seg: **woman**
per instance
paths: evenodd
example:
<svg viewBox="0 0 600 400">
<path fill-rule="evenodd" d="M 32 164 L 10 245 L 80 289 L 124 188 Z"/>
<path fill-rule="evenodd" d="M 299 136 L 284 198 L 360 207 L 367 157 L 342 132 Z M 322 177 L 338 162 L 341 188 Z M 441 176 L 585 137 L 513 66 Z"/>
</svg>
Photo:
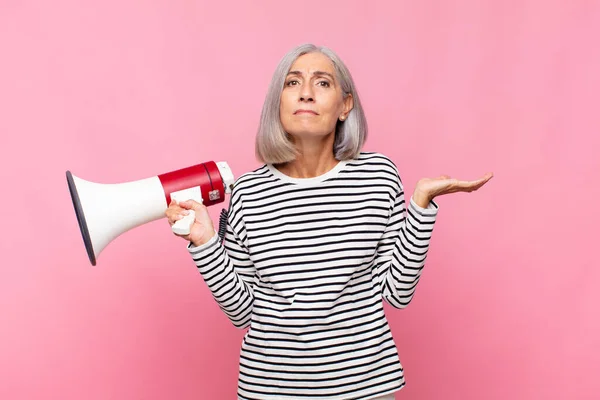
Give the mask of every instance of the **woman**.
<svg viewBox="0 0 600 400">
<path fill-rule="evenodd" d="M 361 151 L 367 132 L 367 124 L 351 75 L 341 60 L 330 49 L 305 45 L 295 48 L 282 59 L 275 72 L 264 105 L 256 142 L 256 153 L 263 166 L 239 177 L 232 192 L 224 242 L 220 241 L 204 205 L 191 201 L 170 205 L 166 213 L 171 225 L 193 208 L 197 218 L 185 240 L 189 241 L 188 249 L 219 306 L 237 328 L 249 328 L 241 348 L 238 393 L 239 399 L 389 399 L 405 384 L 403 370 L 384 312 L 382 299 L 397 309 L 406 307 L 412 299 L 425 261 L 438 207 L 432 200 L 437 196 L 458 191 L 475 191 L 491 178 L 491 173 L 474 182 L 463 182 L 444 177 L 420 180 L 410 200 L 406 202 L 396 166 L 385 155 Z"/>
</svg>

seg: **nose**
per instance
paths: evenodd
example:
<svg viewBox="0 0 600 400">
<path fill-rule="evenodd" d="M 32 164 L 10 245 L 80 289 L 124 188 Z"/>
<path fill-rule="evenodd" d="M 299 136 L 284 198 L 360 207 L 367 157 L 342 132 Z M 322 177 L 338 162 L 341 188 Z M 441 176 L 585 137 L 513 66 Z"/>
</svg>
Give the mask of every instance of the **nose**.
<svg viewBox="0 0 600 400">
<path fill-rule="evenodd" d="M 301 89 L 299 93 L 300 96 L 299 99 L 300 102 L 314 102 L 314 93 L 311 85 L 302 85 Z"/>
</svg>

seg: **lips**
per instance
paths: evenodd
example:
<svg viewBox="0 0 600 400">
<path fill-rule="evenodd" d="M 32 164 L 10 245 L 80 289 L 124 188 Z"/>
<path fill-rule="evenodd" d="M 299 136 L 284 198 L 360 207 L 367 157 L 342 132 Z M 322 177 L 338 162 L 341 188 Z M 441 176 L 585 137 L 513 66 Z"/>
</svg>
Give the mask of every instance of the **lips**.
<svg viewBox="0 0 600 400">
<path fill-rule="evenodd" d="M 306 114 L 317 115 L 319 114 L 312 110 L 299 109 L 294 112 L 295 115 L 300 114 Z"/>
</svg>

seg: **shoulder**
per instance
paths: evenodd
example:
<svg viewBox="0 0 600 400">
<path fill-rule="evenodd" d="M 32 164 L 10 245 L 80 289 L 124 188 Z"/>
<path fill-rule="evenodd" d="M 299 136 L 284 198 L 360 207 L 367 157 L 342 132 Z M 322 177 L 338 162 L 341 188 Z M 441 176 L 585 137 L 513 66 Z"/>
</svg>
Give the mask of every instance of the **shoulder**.
<svg viewBox="0 0 600 400">
<path fill-rule="evenodd" d="M 349 163 L 358 167 L 367 168 L 377 173 L 388 174 L 394 176 L 401 184 L 401 181 L 398 169 L 395 163 L 385 154 L 378 152 L 368 152 L 362 151 L 358 157 L 350 161 Z"/>
<path fill-rule="evenodd" d="M 232 191 L 231 196 L 232 203 L 237 203 L 244 195 L 253 194 L 263 190 L 265 184 L 272 181 L 272 175 L 267 166 L 263 165 L 253 170 L 242 174 L 235 180 Z"/>
<path fill-rule="evenodd" d="M 271 176 L 269 169 L 265 164 L 253 170 L 242 174 L 235 180 L 234 186 L 234 190 L 242 191 L 246 190 L 254 185 L 263 181 Z"/>
<path fill-rule="evenodd" d="M 362 151 L 359 155 L 355 160 L 359 161 L 366 164 L 371 164 L 386 165 L 392 168 L 397 169 L 395 163 L 386 155 L 382 153 L 378 152 L 370 152 Z"/>
</svg>

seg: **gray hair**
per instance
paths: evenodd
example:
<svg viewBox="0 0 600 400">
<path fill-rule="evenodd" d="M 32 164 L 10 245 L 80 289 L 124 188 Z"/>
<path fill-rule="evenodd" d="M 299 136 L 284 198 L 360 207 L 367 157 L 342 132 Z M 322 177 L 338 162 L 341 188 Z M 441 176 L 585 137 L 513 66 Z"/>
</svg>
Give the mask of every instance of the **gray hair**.
<svg viewBox="0 0 600 400">
<path fill-rule="evenodd" d="M 281 93 L 284 87 L 286 78 L 292 65 L 298 57 L 308 53 L 319 52 L 325 55 L 332 61 L 337 77 L 342 89 L 344 98 L 351 94 L 353 98 L 353 107 L 345 120 L 337 122 L 334 145 L 334 154 L 337 160 L 346 160 L 356 158 L 359 154 L 366 139 L 368 130 L 366 118 L 359 97 L 349 70 L 335 52 L 328 48 L 323 46 L 318 47 L 312 44 L 303 44 L 289 51 L 280 61 L 273 75 L 263 106 L 255 144 L 255 151 L 257 159 L 265 163 L 275 164 L 288 162 L 295 159 L 297 153 L 293 144 L 289 139 L 281 123 L 279 110 L 280 110 Z"/>
</svg>

